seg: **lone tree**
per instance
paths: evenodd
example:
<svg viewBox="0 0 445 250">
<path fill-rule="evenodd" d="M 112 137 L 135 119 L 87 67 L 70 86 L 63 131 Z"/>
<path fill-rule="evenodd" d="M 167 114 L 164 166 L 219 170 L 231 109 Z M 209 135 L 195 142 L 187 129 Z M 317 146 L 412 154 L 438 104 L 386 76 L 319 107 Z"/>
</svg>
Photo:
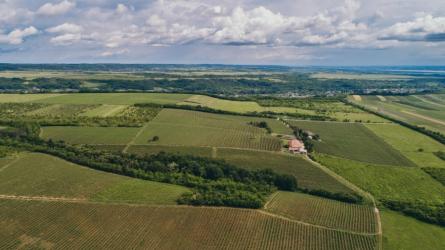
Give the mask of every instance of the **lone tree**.
<svg viewBox="0 0 445 250">
<path fill-rule="evenodd" d="M 157 136 L 152 136 L 154 137 L 150 140 L 148 141 L 154 142 L 159 140 L 159 137 Z"/>
</svg>

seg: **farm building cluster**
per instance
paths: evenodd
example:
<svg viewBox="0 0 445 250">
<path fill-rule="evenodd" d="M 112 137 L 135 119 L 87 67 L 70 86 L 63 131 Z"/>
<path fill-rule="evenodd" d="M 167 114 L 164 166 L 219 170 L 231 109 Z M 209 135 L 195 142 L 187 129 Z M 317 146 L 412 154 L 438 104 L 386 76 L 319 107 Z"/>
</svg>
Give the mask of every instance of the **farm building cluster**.
<svg viewBox="0 0 445 250">
<path fill-rule="evenodd" d="M 307 151 L 303 142 L 297 139 L 291 139 L 293 140 L 289 140 L 288 147 L 289 152 L 296 154 L 298 153 L 302 154 L 306 154 L 307 152 Z"/>
</svg>

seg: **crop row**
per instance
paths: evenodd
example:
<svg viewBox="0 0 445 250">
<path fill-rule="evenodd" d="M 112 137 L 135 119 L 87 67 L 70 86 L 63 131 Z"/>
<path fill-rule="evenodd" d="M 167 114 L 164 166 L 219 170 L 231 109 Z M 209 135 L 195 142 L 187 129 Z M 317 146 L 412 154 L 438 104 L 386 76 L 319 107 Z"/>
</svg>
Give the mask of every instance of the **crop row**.
<svg viewBox="0 0 445 250">
<path fill-rule="evenodd" d="M 376 249 L 376 238 L 372 236 L 365 236 L 312 227 L 266 215 L 253 210 L 244 210 L 224 208 L 156 207 L 116 205 L 90 204 L 51 202 L 15 201 L 1 200 L 0 205 L 0 220 L 3 224 L 0 228 L 0 248 L 15 248 L 19 246 L 30 248 L 38 248 L 51 247 L 62 249 L 176 249 L 213 249 L 218 248 L 233 249 Z"/>
</svg>

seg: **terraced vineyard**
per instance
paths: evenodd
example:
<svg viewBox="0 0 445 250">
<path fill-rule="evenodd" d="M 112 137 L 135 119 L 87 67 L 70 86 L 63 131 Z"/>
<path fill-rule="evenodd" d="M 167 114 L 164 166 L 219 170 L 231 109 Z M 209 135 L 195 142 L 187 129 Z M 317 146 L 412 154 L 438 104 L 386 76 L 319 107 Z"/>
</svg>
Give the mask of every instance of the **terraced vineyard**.
<svg viewBox="0 0 445 250">
<path fill-rule="evenodd" d="M 281 192 L 277 192 L 271 199 L 267 205 L 266 210 L 292 219 L 331 228 L 336 228 L 355 232 L 366 233 L 377 233 L 377 215 L 373 207 L 369 206 L 350 204 L 321 198 L 301 193 Z"/>
<path fill-rule="evenodd" d="M 32 201 L 0 200 L 0 235 L 2 248 L 49 248 L 47 247 L 70 249 L 120 249 L 124 247 L 134 249 L 209 249 L 219 248 L 238 249 L 375 249 L 377 244 L 377 237 L 370 235 L 354 234 L 314 227 L 264 214 L 254 210 L 222 208 L 158 207 L 113 205 Z"/>
<path fill-rule="evenodd" d="M 339 182 L 334 178 L 301 157 L 282 154 L 278 154 L 263 152 L 258 152 L 245 150 L 227 149 L 217 149 L 217 157 L 223 159 L 228 162 L 244 168 L 253 169 L 271 169 L 280 173 L 290 174 L 295 176 L 297 178 L 299 186 L 311 190 L 327 190 L 334 192 L 353 193 L 353 191 Z"/>
<path fill-rule="evenodd" d="M 317 152 L 328 154 L 354 160 L 371 163 L 380 164 L 400 166 L 416 166 L 400 153 L 362 124 L 358 123 L 319 122 L 313 121 L 290 121 L 291 124 L 305 130 L 307 130 L 320 135 L 321 141 L 315 141 L 315 148 Z"/>
<path fill-rule="evenodd" d="M 73 144 L 96 144 L 119 145 L 124 145 L 130 142 L 134 136 L 136 136 L 140 128 L 111 127 L 80 127 L 58 126 L 54 126 L 50 127 L 43 127 L 42 130 L 41 137 L 45 139 L 51 139 L 55 141 L 63 140 L 64 141 Z"/>
<path fill-rule="evenodd" d="M 134 144 L 139 145 L 165 145 L 188 146 L 234 147 L 237 148 L 247 148 L 263 150 L 277 151 L 281 149 L 281 141 L 277 138 L 266 134 L 265 130 L 246 124 L 250 121 L 255 120 L 248 117 L 229 116 L 182 110 L 164 109 L 147 125 L 145 129 L 136 139 Z M 154 136 L 160 137 L 158 141 L 151 141 Z"/>
<path fill-rule="evenodd" d="M 27 196 L 38 196 L 61 197 L 88 200 L 96 200 L 106 202 L 118 202 L 152 204 L 176 204 L 176 199 L 183 193 L 188 192 L 187 188 L 180 186 L 141 180 L 93 170 L 70 163 L 55 157 L 42 154 L 21 153 L 17 158 L 4 159 L 0 159 L 0 195 Z"/>
</svg>

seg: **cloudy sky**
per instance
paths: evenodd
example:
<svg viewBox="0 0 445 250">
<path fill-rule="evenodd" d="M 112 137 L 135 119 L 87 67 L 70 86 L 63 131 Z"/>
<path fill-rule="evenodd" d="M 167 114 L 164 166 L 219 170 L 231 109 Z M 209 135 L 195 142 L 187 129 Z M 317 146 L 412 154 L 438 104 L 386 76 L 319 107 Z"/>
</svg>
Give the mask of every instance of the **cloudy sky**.
<svg viewBox="0 0 445 250">
<path fill-rule="evenodd" d="M 131 1 L 99 0 L 0 0 L 0 62 L 41 63 L 117 62 L 122 63 L 204 63 L 249 64 L 317 65 L 445 65 L 445 0 L 275 0 L 135 0 Z"/>
</svg>

